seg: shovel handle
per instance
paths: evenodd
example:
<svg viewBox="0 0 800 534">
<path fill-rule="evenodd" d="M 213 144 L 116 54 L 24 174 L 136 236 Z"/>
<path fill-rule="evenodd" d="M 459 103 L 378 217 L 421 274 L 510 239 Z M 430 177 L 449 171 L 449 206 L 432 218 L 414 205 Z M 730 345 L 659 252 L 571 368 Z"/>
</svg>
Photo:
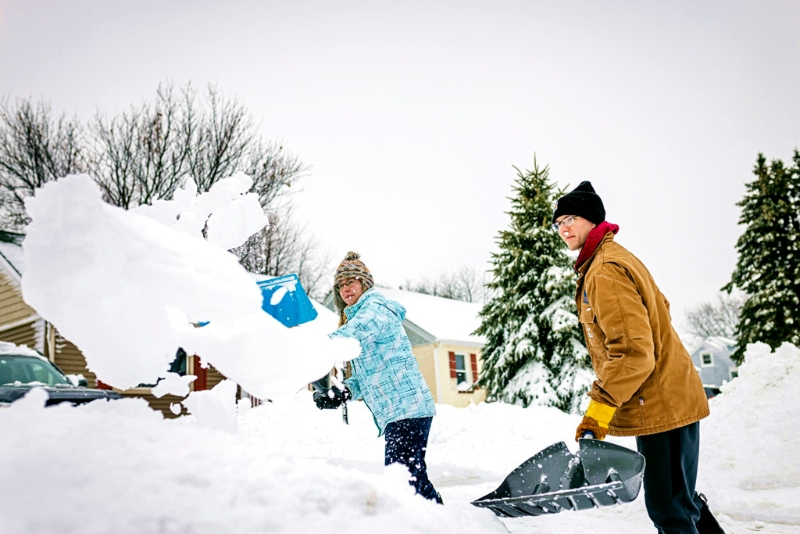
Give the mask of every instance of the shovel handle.
<svg viewBox="0 0 800 534">
<path fill-rule="evenodd" d="M 583 433 L 581 437 L 583 439 L 595 439 L 595 438 L 594 434 L 590 431 L 587 431 Z"/>
</svg>

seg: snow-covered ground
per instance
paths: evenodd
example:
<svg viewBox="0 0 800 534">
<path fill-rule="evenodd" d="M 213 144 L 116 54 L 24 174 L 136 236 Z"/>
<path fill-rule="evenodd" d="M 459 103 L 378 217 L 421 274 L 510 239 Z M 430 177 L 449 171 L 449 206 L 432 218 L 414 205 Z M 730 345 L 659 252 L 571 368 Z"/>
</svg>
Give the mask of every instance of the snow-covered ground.
<svg viewBox="0 0 800 534">
<path fill-rule="evenodd" d="M 653 531 L 641 498 L 627 505 L 548 516 L 501 520 L 469 503 L 495 489 L 510 471 L 544 447 L 563 440 L 574 450 L 572 437 L 580 418 L 547 408 L 486 404 L 461 409 L 440 405 L 433 423 L 427 458 L 431 479 L 446 500 L 442 507 L 414 495 L 401 466 L 383 467 L 383 443 L 363 403 L 350 403 L 350 425 L 342 424 L 340 411 L 318 411 L 303 385 L 319 377 L 335 361 L 352 357 L 354 346 L 332 344 L 325 334 L 335 326 L 316 321 L 290 330 L 264 319 L 252 279 L 223 250 L 244 237 L 256 216 L 239 220 L 229 205 L 247 203 L 244 179 L 225 184 L 210 197 L 194 196 L 189 186 L 173 203 L 129 213 L 103 204 L 87 177 L 69 177 L 46 185 L 27 206 L 33 219 L 24 246 L 23 292 L 27 301 L 84 351 L 89 365 L 102 381 L 117 385 L 153 381 L 165 371 L 178 345 L 192 348 L 241 385 L 273 401 L 237 413 L 230 381 L 210 391 L 191 393 L 184 403 L 194 415 L 167 421 L 140 399 L 44 408 L 45 393 L 38 388 L 0 413 L 0 534 L 81 533 L 188 533 L 344 531 L 350 533 L 576 533 L 612 534 Z M 800 448 L 797 437 L 800 390 L 800 350 L 787 344 L 774 352 L 759 344 L 750 347 L 738 377 L 711 401 L 712 416 L 702 422 L 699 486 L 728 534 L 800 532 Z M 222 244 L 216 248 L 197 234 L 206 222 Z M 185 380 L 171 376 L 163 390 L 186 388 Z M 633 438 L 611 440 L 635 449 Z M 212 322 L 201 329 L 190 325 L 202 319 Z"/>
<path fill-rule="evenodd" d="M 43 409 L 44 394 L 37 390 L 0 413 L 0 532 L 21 534 L 54 532 L 131 533 L 307 532 L 334 529 L 355 533 L 393 532 L 446 533 L 497 532 L 567 534 L 589 529 L 596 534 L 653 531 L 641 497 L 627 505 L 553 515 L 502 520 L 469 503 L 495 489 L 512 469 L 543 448 L 562 439 L 574 450 L 573 434 L 579 418 L 548 408 L 524 408 L 501 404 L 482 404 L 461 409 L 440 405 L 432 427 L 427 460 L 432 481 L 446 500 L 440 507 L 413 495 L 401 467 L 383 467 L 383 442 L 364 403 L 350 403 L 350 425 L 343 424 L 340 411 L 317 411 L 307 391 L 239 413 L 237 433 L 199 426 L 193 416 L 167 421 L 138 399 L 94 403 L 81 407 L 57 406 Z M 800 532 L 800 450 L 795 437 L 797 400 L 800 396 L 800 350 L 788 344 L 773 353 L 760 345 L 752 348 L 738 378 L 725 388 L 725 393 L 711 400 L 712 415 L 701 423 L 702 449 L 699 489 L 705 493 L 727 533 L 761 532 L 774 534 Z M 611 438 L 616 443 L 634 448 L 633 438 Z"/>
</svg>

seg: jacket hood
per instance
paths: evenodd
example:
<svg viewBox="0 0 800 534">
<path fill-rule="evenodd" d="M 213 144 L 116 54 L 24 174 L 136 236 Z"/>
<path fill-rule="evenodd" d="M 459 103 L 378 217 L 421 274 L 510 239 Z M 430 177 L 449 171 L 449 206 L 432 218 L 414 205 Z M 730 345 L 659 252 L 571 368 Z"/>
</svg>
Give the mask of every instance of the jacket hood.
<svg viewBox="0 0 800 534">
<path fill-rule="evenodd" d="M 380 293 L 373 288 L 365 291 L 357 303 L 344 309 L 349 320 L 366 302 L 372 302 L 380 305 L 384 307 L 396 316 L 401 323 L 404 319 L 406 314 L 406 309 L 399 303 L 395 301 L 387 299 L 384 295 Z"/>
</svg>

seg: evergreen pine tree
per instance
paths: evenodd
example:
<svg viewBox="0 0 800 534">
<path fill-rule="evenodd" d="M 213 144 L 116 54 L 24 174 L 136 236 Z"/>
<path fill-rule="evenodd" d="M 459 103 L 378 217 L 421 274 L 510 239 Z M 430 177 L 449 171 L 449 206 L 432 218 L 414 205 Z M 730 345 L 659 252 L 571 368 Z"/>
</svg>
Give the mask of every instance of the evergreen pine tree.
<svg viewBox="0 0 800 534">
<path fill-rule="evenodd" d="M 754 168 L 755 180 L 747 185 L 747 194 L 737 205 L 743 208 L 739 223 L 748 226 L 737 242 L 738 261 L 730 282 L 723 289 L 729 291 L 736 286 L 747 294 L 736 331 L 738 347 L 732 358 L 741 364 L 748 343 L 763 342 L 776 349 L 784 341 L 800 346 L 800 152 L 794 150 L 794 167 L 786 167 L 782 161 L 774 159 L 768 167 L 763 154 L 759 154 Z"/>
<path fill-rule="evenodd" d="M 485 336 L 487 341 L 482 352 L 484 363 L 479 384 L 487 389 L 487 399 L 528 406 L 532 404 L 556 407 L 567 412 L 578 412 L 593 378 L 574 303 L 575 279 L 571 259 L 561 239 L 551 226 L 554 200 L 564 194 L 550 182 L 548 166 L 540 170 L 534 158 L 534 170 L 523 173 L 518 169 L 513 192 L 510 229 L 500 232 L 498 240 L 499 252 L 492 254 L 494 278 L 488 286 L 491 296 L 480 313 L 482 322 L 476 333 Z"/>
</svg>

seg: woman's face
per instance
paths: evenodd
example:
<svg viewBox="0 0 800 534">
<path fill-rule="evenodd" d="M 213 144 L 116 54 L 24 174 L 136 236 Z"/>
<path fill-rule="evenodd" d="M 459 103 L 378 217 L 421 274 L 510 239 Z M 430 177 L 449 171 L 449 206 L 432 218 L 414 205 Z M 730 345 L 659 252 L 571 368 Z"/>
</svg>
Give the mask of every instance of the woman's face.
<svg viewBox="0 0 800 534">
<path fill-rule="evenodd" d="M 353 278 L 349 278 L 340 283 L 338 287 L 339 295 L 349 307 L 350 306 L 357 302 L 363 293 L 363 288 L 360 280 Z"/>
</svg>

